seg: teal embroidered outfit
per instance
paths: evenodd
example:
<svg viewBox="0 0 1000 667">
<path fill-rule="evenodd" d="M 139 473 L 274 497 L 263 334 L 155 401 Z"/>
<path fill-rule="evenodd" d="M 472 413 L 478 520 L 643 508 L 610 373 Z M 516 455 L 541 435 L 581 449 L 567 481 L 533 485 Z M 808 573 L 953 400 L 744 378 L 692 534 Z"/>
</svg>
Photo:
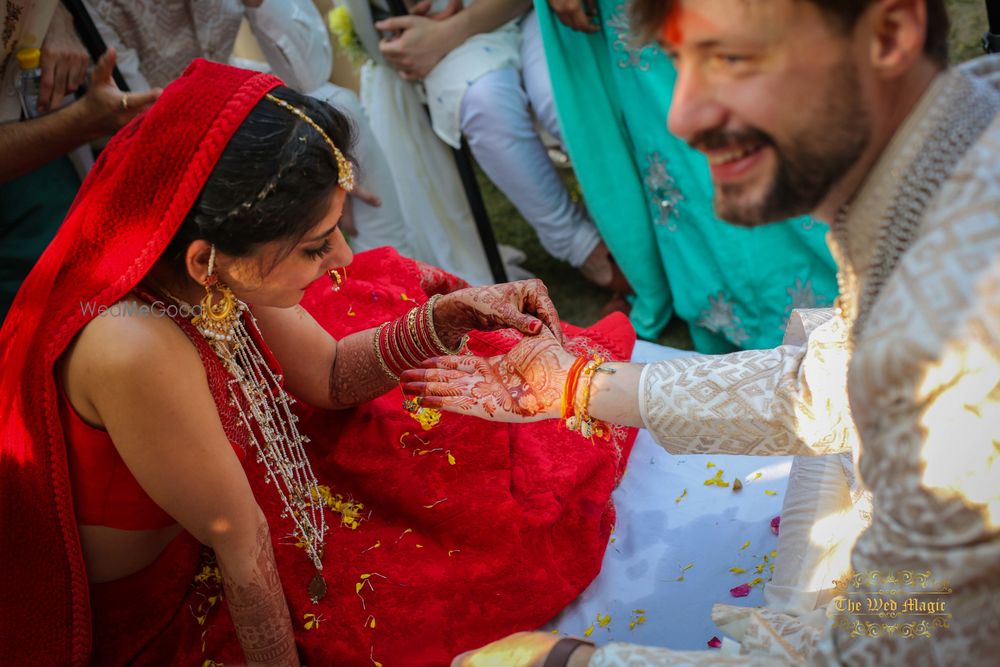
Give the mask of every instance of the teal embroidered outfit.
<svg viewBox="0 0 1000 667">
<path fill-rule="evenodd" d="M 544 0 L 536 3 L 563 137 L 592 217 L 636 292 L 631 319 L 641 337 L 655 339 L 674 312 L 688 323 L 696 349 L 707 354 L 779 345 L 787 318 L 794 308 L 831 305 L 837 294 L 834 262 L 825 244 L 826 226 L 810 218 L 799 218 L 751 229 L 735 227 L 716 218 L 712 205 L 712 186 L 704 157 L 665 129 L 676 74 L 667 56 L 655 44 L 637 45 L 629 29 L 627 0 L 597 0 L 601 30 L 591 36 L 563 26 Z"/>
</svg>

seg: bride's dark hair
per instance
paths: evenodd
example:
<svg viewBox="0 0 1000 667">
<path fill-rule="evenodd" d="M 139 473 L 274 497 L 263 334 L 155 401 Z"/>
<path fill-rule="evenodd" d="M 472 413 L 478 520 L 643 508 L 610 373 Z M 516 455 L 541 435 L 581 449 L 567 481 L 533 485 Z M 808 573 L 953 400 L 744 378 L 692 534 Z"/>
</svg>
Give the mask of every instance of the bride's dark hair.
<svg viewBox="0 0 1000 667">
<path fill-rule="evenodd" d="M 261 244 L 280 240 L 290 249 L 327 214 L 340 175 L 335 157 L 323 137 L 305 121 L 266 98 L 262 98 L 233 135 L 194 204 L 163 255 L 175 266 L 182 266 L 184 254 L 191 241 L 202 239 L 214 244 L 220 252 L 239 257 L 251 255 Z M 319 125 L 350 162 L 355 133 L 351 120 L 331 106 L 285 87 L 277 87 L 271 94 L 297 107 Z"/>
</svg>

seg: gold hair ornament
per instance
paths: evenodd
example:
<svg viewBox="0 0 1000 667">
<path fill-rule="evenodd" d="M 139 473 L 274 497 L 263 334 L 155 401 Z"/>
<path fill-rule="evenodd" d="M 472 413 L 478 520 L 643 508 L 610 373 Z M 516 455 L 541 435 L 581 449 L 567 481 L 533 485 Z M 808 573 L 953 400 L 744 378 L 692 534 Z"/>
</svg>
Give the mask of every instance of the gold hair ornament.
<svg viewBox="0 0 1000 667">
<path fill-rule="evenodd" d="M 348 192 L 352 192 L 355 185 L 353 167 L 323 129 L 310 117 L 304 111 L 287 102 L 269 93 L 264 96 L 270 101 L 290 112 L 311 126 L 324 140 L 328 145 L 333 153 L 338 167 L 338 185 Z"/>
</svg>

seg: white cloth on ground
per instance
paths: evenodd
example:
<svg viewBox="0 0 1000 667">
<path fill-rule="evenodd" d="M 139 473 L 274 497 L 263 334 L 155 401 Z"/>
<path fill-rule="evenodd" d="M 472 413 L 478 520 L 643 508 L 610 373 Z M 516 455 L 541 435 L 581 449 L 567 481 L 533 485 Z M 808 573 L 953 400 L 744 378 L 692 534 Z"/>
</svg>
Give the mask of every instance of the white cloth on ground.
<svg viewBox="0 0 1000 667">
<path fill-rule="evenodd" d="M 814 542 L 814 520 L 840 513 L 856 516 L 840 456 L 807 457 L 670 454 L 657 444 L 645 428 L 639 432 L 625 475 L 613 495 L 617 515 L 616 526 L 599 575 L 586 591 L 546 627 L 564 634 L 581 636 L 593 625 L 589 638 L 599 645 L 617 641 L 678 649 L 704 649 L 711 638 L 722 634 L 711 619 L 715 603 L 734 603 L 742 608 L 766 604 L 803 613 L 809 612 L 827 599 L 831 581 L 843 571 L 853 538 L 839 539 L 839 533 Z M 638 341 L 632 361 L 649 362 L 692 356 L 685 352 Z M 739 477 L 744 485 L 739 492 L 703 483 L 721 470 L 727 483 Z M 728 590 L 759 577 L 763 579 L 745 598 L 733 599 Z M 770 520 L 780 515 L 780 537 L 774 537 Z M 603 627 L 598 616 L 611 620 Z M 735 566 L 747 572 L 730 572 Z"/>
</svg>

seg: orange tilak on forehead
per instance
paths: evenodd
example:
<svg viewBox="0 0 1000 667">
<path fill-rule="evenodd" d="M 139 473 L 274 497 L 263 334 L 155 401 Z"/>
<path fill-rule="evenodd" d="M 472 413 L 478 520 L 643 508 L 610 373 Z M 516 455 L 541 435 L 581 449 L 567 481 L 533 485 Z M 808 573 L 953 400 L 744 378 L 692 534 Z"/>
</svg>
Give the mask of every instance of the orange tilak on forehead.
<svg viewBox="0 0 1000 667">
<path fill-rule="evenodd" d="M 675 2 L 664 21 L 661 34 L 664 44 L 671 46 L 680 46 L 684 36 L 684 26 L 695 31 L 708 31 L 719 27 L 704 14 L 688 7 L 684 7 L 681 2 Z"/>
</svg>

